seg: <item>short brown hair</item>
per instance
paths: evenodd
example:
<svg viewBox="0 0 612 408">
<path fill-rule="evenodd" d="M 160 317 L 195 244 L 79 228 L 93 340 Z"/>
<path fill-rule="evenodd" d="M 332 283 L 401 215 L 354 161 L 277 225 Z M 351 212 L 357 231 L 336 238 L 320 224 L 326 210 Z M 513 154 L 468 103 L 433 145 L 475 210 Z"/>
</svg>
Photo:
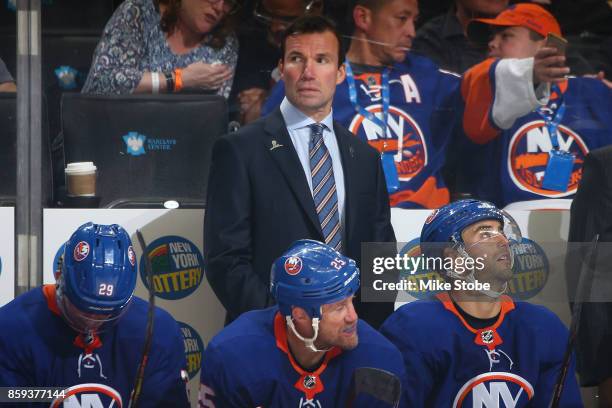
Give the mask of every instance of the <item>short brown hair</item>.
<svg viewBox="0 0 612 408">
<path fill-rule="evenodd" d="M 181 7 L 181 0 L 153 0 L 157 10 L 159 11 L 159 5 L 165 5 L 166 9 L 161 16 L 160 23 L 160 27 L 163 32 L 168 33 L 172 32 L 176 25 L 178 18 L 178 14 Z M 215 49 L 219 49 L 225 46 L 227 37 L 232 34 L 235 24 L 235 15 L 226 15 L 213 30 L 208 34 L 212 35 L 206 44 Z"/>
<path fill-rule="evenodd" d="M 344 56 L 343 43 L 339 32 L 335 23 L 328 18 L 320 15 L 305 15 L 292 22 L 283 34 L 281 45 L 281 54 L 284 61 L 287 37 L 295 35 L 330 32 L 336 37 L 338 44 L 338 66 L 342 65 L 344 61 Z"/>
</svg>

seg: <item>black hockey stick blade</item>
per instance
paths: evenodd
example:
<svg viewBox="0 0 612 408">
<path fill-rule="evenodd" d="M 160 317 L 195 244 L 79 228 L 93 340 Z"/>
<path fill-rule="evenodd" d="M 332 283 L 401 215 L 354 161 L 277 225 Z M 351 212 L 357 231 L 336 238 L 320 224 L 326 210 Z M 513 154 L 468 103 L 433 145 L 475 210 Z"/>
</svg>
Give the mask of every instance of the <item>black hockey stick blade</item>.
<svg viewBox="0 0 612 408">
<path fill-rule="evenodd" d="M 354 402 L 359 394 L 367 394 L 378 400 L 387 404 L 391 407 L 395 408 L 399 406 L 401 395 L 401 383 L 399 378 L 394 374 L 381 369 L 369 367 L 359 367 L 354 372 L 352 377 L 348 403 L 349 408 L 357 407 Z"/>
</svg>

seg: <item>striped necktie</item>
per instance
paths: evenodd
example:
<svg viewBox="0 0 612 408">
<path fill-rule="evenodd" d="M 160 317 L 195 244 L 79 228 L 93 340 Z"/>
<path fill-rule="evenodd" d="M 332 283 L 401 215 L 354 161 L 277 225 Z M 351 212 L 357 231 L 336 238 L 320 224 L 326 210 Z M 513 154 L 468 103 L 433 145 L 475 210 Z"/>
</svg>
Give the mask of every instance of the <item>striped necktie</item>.
<svg viewBox="0 0 612 408">
<path fill-rule="evenodd" d="M 315 123 L 308 126 L 311 130 L 311 137 L 309 145 L 309 153 L 311 172 L 313 193 L 313 197 L 316 209 L 325 241 L 325 243 L 339 251 L 341 248 L 342 237 L 339 219 L 338 201 L 334 176 L 331 156 L 323 141 L 323 132 L 326 126 L 319 123 Z"/>
</svg>

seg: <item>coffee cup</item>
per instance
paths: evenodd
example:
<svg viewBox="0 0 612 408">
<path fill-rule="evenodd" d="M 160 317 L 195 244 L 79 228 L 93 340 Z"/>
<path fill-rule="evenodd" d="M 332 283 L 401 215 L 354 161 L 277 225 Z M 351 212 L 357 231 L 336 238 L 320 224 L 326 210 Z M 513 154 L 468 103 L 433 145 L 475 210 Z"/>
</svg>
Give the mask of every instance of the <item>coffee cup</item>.
<svg viewBox="0 0 612 408">
<path fill-rule="evenodd" d="M 70 197 L 78 197 L 83 196 L 88 197 L 95 196 L 96 192 L 96 175 L 97 169 L 93 162 L 72 162 L 74 163 L 69 163 L 65 169 L 65 173 L 67 190 L 67 195 Z"/>
</svg>

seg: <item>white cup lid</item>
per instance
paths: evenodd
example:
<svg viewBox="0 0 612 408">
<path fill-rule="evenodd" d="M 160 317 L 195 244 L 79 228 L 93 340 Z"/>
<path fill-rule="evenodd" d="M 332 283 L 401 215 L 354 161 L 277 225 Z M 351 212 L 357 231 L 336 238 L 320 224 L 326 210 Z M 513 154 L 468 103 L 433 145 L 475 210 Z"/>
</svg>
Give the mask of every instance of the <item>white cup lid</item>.
<svg viewBox="0 0 612 408">
<path fill-rule="evenodd" d="M 87 173 L 95 172 L 97 169 L 93 162 L 75 162 L 71 163 L 68 163 L 65 172 L 70 174 Z"/>
</svg>

